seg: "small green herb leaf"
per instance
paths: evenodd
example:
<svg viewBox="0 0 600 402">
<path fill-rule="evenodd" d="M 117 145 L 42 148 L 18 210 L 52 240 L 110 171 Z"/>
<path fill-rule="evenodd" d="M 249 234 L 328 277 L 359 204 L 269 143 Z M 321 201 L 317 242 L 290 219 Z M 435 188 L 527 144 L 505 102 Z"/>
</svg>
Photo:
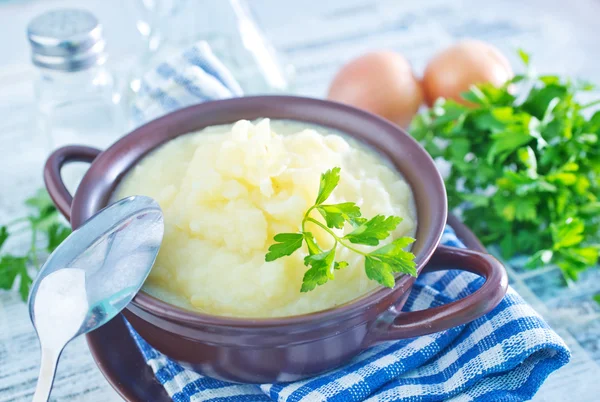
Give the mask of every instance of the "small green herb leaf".
<svg viewBox="0 0 600 402">
<path fill-rule="evenodd" d="M 403 251 L 403 249 L 413 243 L 414 243 L 415 239 L 410 237 L 405 236 L 394 240 L 393 242 L 376 250 L 370 253 L 373 255 L 383 255 L 388 254 L 391 252 L 398 252 Z"/>
<path fill-rule="evenodd" d="M 268 252 L 265 257 L 266 262 L 273 261 L 279 258 L 290 255 L 302 246 L 302 242 L 304 238 L 304 235 L 300 233 L 281 233 L 274 236 L 274 240 L 277 242 L 269 247 Z"/>
<path fill-rule="evenodd" d="M 361 212 L 359 207 L 353 202 L 344 203 L 329 205 L 320 205 L 316 208 L 324 218 L 328 227 L 341 229 L 347 221 L 354 226 L 357 226 L 367 221 L 363 218 L 361 218 Z"/>
<path fill-rule="evenodd" d="M 365 259 L 365 268 L 366 274 L 368 278 L 376 281 L 382 285 L 391 288 L 395 285 L 395 280 L 391 266 L 385 262 L 368 256 Z"/>
<path fill-rule="evenodd" d="M 331 194 L 335 188 L 338 184 L 340 179 L 340 174 L 341 168 L 337 167 L 329 170 L 322 174 L 320 180 L 320 185 L 318 194 L 315 203 L 317 205 L 322 204 Z"/>
<path fill-rule="evenodd" d="M 527 53 L 522 49 L 518 49 L 518 54 L 521 59 L 525 65 L 526 66 L 530 65 L 529 64 L 530 59 L 530 55 Z"/>
<path fill-rule="evenodd" d="M 71 229 L 65 226 L 55 223 L 49 227 L 47 231 L 48 240 L 47 251 L 50 253 L 54 251 L 71 233 Z"/>
<path fill-rule="evenodd" d="M 31 285 L 33 281 L 33 279 L 29 276 L 27 272 L 25 272 L 20 275 L 19 293 L 23 302 L 27 301 L 30 291 Z"/>
<path fill-rule="evenodd" d="M 4 255 L 0 260 L 0 289 L 4 289 L 7 290 L 11 289 L 15 279 L 26 269 L 26 259 L 22 257 L 17 258 L 11 255 Z"/>
<path fill-rule="evenodd" d="M 43 217 L 48 215 L 54 211 L 55 209 L 54 205 L 49 195 L 45 189 L 39 189 L 34 196 L 28 198 L 25 202 L 25 204 L 35 209 L 38 213 L 38 217 Z"/>
<path fill-rule="evenodd" d="M 40 188 L 34 196 L 26 200 L 25 204 L 33 211 L 28 215 L 17 219 L 5 226 L 0 226 L 0 248 L 10 234 L 14 232 L 13 226 L 18 226 L 17 232 L 28 229 L 31 233 L 29 249 L 24 256 L 15 256 L 7 254 L 0 256 L 0 289 L 12 289 L 16 280 L 19 280 L 18 290 L 23 300 L 27 299 L 32 279 L 29 275 L 28 267 L 39 268 L 38 256 L 40 255 L 38 246 L 42 238 L 48 242 L 42 248 L 51 253 L 70 233 L 70 228 L 62 224 L 57 210 L 54 206 L 46 190 Z"/>
<path fill-rule="evenodd" d="M 60 223 L 58 213 L 56 208 L 53 204 L 48 194 L 44 189 L 41 189 L 36 192 L 36 195 L 26 200 L 25 203 L 35 210 L 35 213 L 27 217 L 30 222 L 32 229 L 35 230 L 45 232 L 52 226 Z"/>
<path fill-rule="evenodd" d="M 476 86 L 472 86 L 468 91 L 461 94 L 462 98 L 467 101 L 475 104 L 484 105 L 488 103 L 488 100 L 485 95 L 481 90 L 481 89 Z"/>
<path fill-rule="evenodd" d="M 334 267 L 335 270 L 339 270 L 344 268 L 348 266 L 348 263 L 345 261 L 338 261 L 340 262 L 335 262 Z"/>
<path fill-rule="evenodd" d="M 585 228 L 584 224 L 581 220 L 569 218 L 566 221 L 558 224 L 552 224 L 551 228 L 554 245 L 554 250 L 579 244 L 584 238 L 583 233 Z"/>
<path fill-rule="evenodd" d="M 1 226 L 0 229 L 0 248 L 1 250 L 2 246 L 9 236 L 8 230 L 6 226 Z"/>
<path fill-rule="evenodd" d="M 506 131 L 492 134 L 491 139 L 493 140 L 492 145 L 488 154 L 488 163 L 492 164 L 496 160 L 502 162 L 507 158 L 510 153 L 532 141 L 532 137 L 530 133 L 519 131 L 506 130 Z"/>
<path fill-rule="evenodd" d="M 25 302 L 29 293 L 29 288 L 32 281 L 27 272 L 27 257 L 15 257 L 11 255 L 4 255 L 0 260 L 0 289 L 9 290 L 13 287 L 15 281 L 20 278 L 19 290 L 22 298 Z"/>
<path fill-rule="evenodd" d="M 369 257 L 373 259 L 379 260 L 388 264 L 393 272 L 399 272 L 411 275 L 412 276 L 416 276 L 416 265 L 414 261 L 415 256 L 410 252 L 404 250 L 404 248 L 413 243 L 415 239 L 408 237 L 403 237 L 395 240 L 391 243 L 376 250 L 370 253 Z"/>
<path fill-rule="evenodd" d="M 47 211 L 44 215 L 38 216 L 33 216 L 29 218 L 32 227 L 39 231 L 46 232 L 53 226 L 60 225 L 59 217 L 56 211 Z"/>
<path fill-rule="evenodd" d="M 353 243 L 374 246 L 378 245 L 380 241 L 388 237 L 391 231 L 393 231 L 402 220 L 401 218 L 393 216 L 386 217 L 382 215 L 378 215 L 373 218 L 363 223 L 357 227 L 350 233 L 344 236 L 344 239 L 346 239 Z"/>
<path fill-rule="evenodd" d="M 305 256 L 304 264 L 311 267 L 307 270 L 303 278 L 303 282 L 301 288 L 301 292 L 307 292 L 313 290 L 318 285 L 322 285 L 330 279 L 334 279 L 333 270 L 334 270 L 335 248 L 318 254 Z"/>
</svg>

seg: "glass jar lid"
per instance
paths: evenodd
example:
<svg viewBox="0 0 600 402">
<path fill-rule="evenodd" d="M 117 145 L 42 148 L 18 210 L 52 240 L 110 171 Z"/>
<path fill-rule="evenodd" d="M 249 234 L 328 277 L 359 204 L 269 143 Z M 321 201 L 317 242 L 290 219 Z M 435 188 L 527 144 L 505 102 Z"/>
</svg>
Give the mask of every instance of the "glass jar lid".
<svg viewBox="0 0 600 402">
<path fill-rule="evenodd" d="M 28 25 L 27 32 L 32 51 L 32 62 L 37 66 L 50 69 L 66 71 L 75 71 L 84 69 L 94 65 L 103 64 L 107 58 L 102 31 L 102 27 L 96 17 L 88 11 L 77 9 L 60 9 L 53 11 L 47 12 L 33 19 Z"/>
</svg>

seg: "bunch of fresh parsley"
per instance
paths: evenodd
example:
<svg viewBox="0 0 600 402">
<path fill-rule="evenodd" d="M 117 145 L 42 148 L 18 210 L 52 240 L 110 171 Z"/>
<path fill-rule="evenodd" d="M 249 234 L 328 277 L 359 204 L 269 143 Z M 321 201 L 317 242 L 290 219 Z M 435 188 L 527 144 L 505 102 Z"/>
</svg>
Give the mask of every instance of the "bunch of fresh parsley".
<svg viewBox="0 0 600 402">
<path fill-rule="evenodd" d="M 29 215 L 14 220 L 0 227 L 0 253 L 4 244 L 10 236 L 14 236 L 26 232 L 30 233 L 30 244 L 28 252 L 24 255 L 17 256 L 6 253 L 0 254 L 0 289 L 11 290 L 19 278 L 18 289 L 22 299 L 27 300 L 32 279 L 30 275 L 30 270 L 39 268 L 40 264 L 39 260 L 40 254 L 51 253 L 71 232 L 70 228 L 61 223 L 59 214 L 45 190 L 41 189 L 34 196 L 26 200 L 26 204 L 32 211 Z"/>
<path fill-rule="evenodd" d="M 585 111 L 600 102 L 579 103 L 577 95 L 582 91 L 592 91 L 593 85 L 563 79 L 553 75 L 536 76 L 529 64 L 529 56 L 520 50 L 520 55 L 528 71 L 515 77 L 500 88 L 481 84 L 462 95 L 472 106 L 465 106 L 442 98 L 429 110 L 414 120 L 410 132 L 434 158 L 441 158 L 450 164 L 449 176 L 445 179 L 450 207 L 462 213 L 463 220 L 485 244 L 498 244 L 504 256 L 508 258 L 518 254 L 531 255 L 527 266 L 533 268 L 548 264 L 558 265 L 567 280 L 575 280 L 580 272 L 596 264 L 599 256 L 600 218 L 600 111 L 588 117 Z"/>
<path fill-rule="evenodd" d="M 403 249 L 414 242 L 414 238 L 406 237 L 395 239 L 389 244 L 369 252 L 364 252 L 351 245 L 358 244 L 370 246 L 378 246 L 381 240 L 385 240 L 403 219 L 399 217 L 378 215 L 371 219 L 362 218 L 360 209 L 354 202 L 348 202 L 333 204 L 324 204 L 340 181 L 340 170 L 338 166 L 322 174 L 318 193 L 315 203 L 306 212 L 300 225 L 301 231 L 297 233 L 280 233 L 273 238 L 277 243 L 270 246 L 265 258 L 267 262 L 292 254 L 306 243 L 308 255 L 304 258 L 304 264 L 311 267 L 304 274 L 301 292 L 308 292 L 334 278 L 335 270 L 343 269 L 349 264 L 345 261 L 336 261 L 335 257 L 338 246 L 346 248 L 365 257 L 365 269 L 367 277 L 387 287 L 393 287 L 395 282 L 394 273 L 403 273 L 416 276 L 415 255 Z M 309 221 L 330 235 L 335 242 L 332 248 L 325 250 L 318 244 L 312 233 L 306 230 L 306 225 Z M 353 229 L 342 237 L 335 233 L 333 229 L 342 229 L 347 223 Z M 324 218 L 324 223 L 311 216 L 312 211 L 316 211 Z"/>
</svg>

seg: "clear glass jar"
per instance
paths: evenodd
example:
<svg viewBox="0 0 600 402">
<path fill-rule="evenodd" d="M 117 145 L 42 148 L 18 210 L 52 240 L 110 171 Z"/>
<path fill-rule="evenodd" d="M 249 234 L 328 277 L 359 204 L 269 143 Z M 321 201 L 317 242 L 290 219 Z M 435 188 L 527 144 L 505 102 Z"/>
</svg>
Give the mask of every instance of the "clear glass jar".
<svg viewBox="0 0 600 402">
<path fill-rule="evenodd" d="M 38 76 L 34 84 L 39 128 L 49 138 L 52 148 L 73 144 L 93 146 L 104 149 L 124 133 L 124 117 L 119 94 L 112 75 L 105 65 L 107 58 L 106 45 L 102 33 L 102 27 L 94 15 L 82 9 L 58 9 L 41 14 L 29 23 L 27 33 L 32 52 L 32 61 L 38 71 Z M 65 172 L 65 181 L 69 189 L 73 191 L 84 171 L 82 167 L 69 168 Z"/>
<path fill-rule="evenodd" d="M 140 80 L 143 75 L 157 65 L 165 61 L 201 40 L 207 42 L 213 52 L 231 72 L 238 82 L 246 95 L 289 92 L 294 78 L 294 70 L 292 66 L 283 62 L 254 19 L 246 0 L 135 0 L 135 4 L 138 17 L 137 28 L 147 41 L 147 50 L 141 57 L 130 81 L 131 90 L 135 93 L 139 88 Z"/>
<path fill-rule="evenodd" d="M 116 89 L 115 83 L 112 75 L 104 66 L 94 66 L 80 71 L 68 72 L 39 68 L 39 76 L 35 83 L 36 100 L 39 116 L 38 120 L 42 130 L 48 135 L 53 149 L 69 144 L 79 144 L 105 148 L 113 142 L 122 134 L 123 124 L 123 116 L 120 107 L 120 96 Z"/>
</svg>

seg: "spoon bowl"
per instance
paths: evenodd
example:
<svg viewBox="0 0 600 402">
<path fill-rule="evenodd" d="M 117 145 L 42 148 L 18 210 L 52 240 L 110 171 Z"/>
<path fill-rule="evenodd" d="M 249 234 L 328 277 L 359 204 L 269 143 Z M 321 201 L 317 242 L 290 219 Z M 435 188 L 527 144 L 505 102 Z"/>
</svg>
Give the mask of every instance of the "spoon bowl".
<svg viewBox="0 0 600 402">
<path fill-rule="evenodd" d="M 154 263 L 161 244 L 164 230 L 162 211 L 156 201 L 146 196 L 134 196 L 120 200 L 100 211 L 74 232 L 51 254 L 34 281 L 29 298 L 29 313 L 40 342 L 42 359 L 39 379 L 33 401 L 46 401 L 50 393 L 57 363 L 64 346 L 75 337 L 91 331 L 106 323 L 126 307 L 143 285 Z"/>
</svg>

